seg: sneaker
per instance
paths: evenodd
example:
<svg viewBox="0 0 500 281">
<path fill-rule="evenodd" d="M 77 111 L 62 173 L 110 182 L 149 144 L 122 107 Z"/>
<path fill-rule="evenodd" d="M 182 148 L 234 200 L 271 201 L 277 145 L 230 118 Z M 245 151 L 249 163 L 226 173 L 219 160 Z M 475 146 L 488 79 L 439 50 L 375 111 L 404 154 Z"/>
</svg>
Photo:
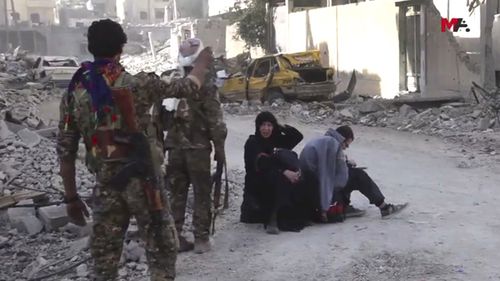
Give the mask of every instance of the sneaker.
<svg viewBox="0 0 500 281">
<path fill-rule="evenodd" d="M 380 209 L 381 213 L 381 215 L 383 219 L 391 217 L 393 215 L 398 213 L 408 206 L 408 203 L 403 203 L 405 204 L 386 204 L 386 206 L 384 208 Z"/>
<path fill-rule="evenodd" d="M 365 210 L 358 209 L 354 207 L 351 205 L 349 205 L 345 210 L 345 216 L 346 218 L 359 217 L 363 216 L 367 213 L 366 212 Z"/>
<path fill-rule="evenodd" d="M 178 251 L 179 253 L 184 252 L 191 251 L 194 249 L 194 245 L 193 243 L 188 241 L 185 237 L 181 236 L 179 236 L 179 247 Z"/>
<path fill-rule="evenodd" d="M 201 240 L 195 241 L 194 248 L 194 252 L 198 254 L 202 254 L 210 251 L 212 247 L 210 239 L 206 240 Z"/>
</svg>

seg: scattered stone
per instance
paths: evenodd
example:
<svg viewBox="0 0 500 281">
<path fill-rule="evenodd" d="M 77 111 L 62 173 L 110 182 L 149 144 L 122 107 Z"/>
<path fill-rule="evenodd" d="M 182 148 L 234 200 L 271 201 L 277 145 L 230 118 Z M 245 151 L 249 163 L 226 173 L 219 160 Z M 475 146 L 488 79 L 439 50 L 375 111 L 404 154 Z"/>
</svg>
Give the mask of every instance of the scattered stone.
<svg viewBox="0 0 500 281">
<path fill-rule="evenodd" d="M 121 277 L 123 277 L 127 276 L 128 273 L 126 268 L 120 268 L 118 272 L 118 275 Z"/>
<path fill-rule="evenodd" d="M 354 119 L 354 116 L 352 112 L 351 113 L 350 109 L 344 109 L 340 111 L 340 115 L 346 118 L 352 119 L 353 117 Z"/>
<path fill-rule="evenodd" d="M 411 106 L 404 104 L 403 104 L 399 109 L 399 114 L 404 117 L 408 116 L 411 110 L 412 112 L 413 108 Z"/>
<path fill-rule="evenodd" d="M 34 277 L 36 273 L 38 273 L 40 269 L 44 266 L 48 264 L 48 261 L 42 257 L 40 256 L 39 255 L 36 259 L 27 266 L 25 268 L 23 271 L 23 275 L 26 276 L 24 277 L 30 279 Z"/>
<path fill-rule="evenodd" d="M 41 136 L 36 133 L 26 128 L 27 129 L 20 130 L 17 134 L 21 139 L 23 143 L 27 145 L 30 148 L 32 148 L 39 144 L 41 141 Z"/>
<path fill-rule="evenodd" d="M 88 266 L 86 264 L 82 264 L 80 265 L 76 268 L 76 272 L 78 277 L 87 277 L 89 274 L 88 270 Z"/>
<path fill-rule="evenodd" d="M 0 121 L 0 140 L 8 139 L 9 138 L 14 136 L 14 133 L 10 131 L 5 121 L 1 120 Z"/>
<path fill-rule="evenodd" d="M 72 223 L 69 223 L 58 229 L 61 231 L 70 233 L 78 237 L 86 237 L 91 235 L 92 233 L 92 223 L 87 223 L 87 225 L 83 226 L 79 226 Z"/>
<path fill-rule="evenodd" d="M 482 110 L 476 109 L 476 111 L 475 109 L 471 115 L 471 117 L 473 117 L 475 119 L 479 118 L 481 116 L 482 112 Z"/>
<path fill-rule="evenodd" d="M 443 113 L 439 115 L 441 116 L 440 117 L 441 119 L 447 121 L 445 120 L 450 120 L 450 117 L 447 115 Z"/>
<path fill-rule="evenodd" d="M 0 249 L 7 245 L 9 240 L 8 238 L 1 236 L 0 237 Z"/>
<path fill-rule="evenodd" d="M 301 105 L 299 104 L 295 104 L 291 106 L 290 111 L 295 114 L 299 114 L 303 109 Z"/>
<path fill-rule="evenodd" d="M 69 251 L 71 254 L 72 255 L 76 255 L 86 249 L 88 249 L 90 240 L 89 237 L 85 237 L 74 241 L 69 244 Z"/>
<path fill-rule="evenodd" d="M 467 169 L 472 168 L 472 164 L 469 162 L 465 161 L 461 161 L 457 166 L 459 168 L 463 169 Z"/>
<path fill-rule="evenodd" d="M 479 125 L 479 130 L 484 131 L 488 129 L 489 128 L 490 128 L 491 119 L 486 117 L 481 119 L 480 118 Z"/>
<path fill-rule="evenodd" d="M 144 248 L 135 240 L 132 240 L 127 243 L 125 243 L 124 248 L 124 257 L 126 261 L 132 261 L 137 262 L 145 259 L 145 255 L 146 253 Z"/>
</svg>

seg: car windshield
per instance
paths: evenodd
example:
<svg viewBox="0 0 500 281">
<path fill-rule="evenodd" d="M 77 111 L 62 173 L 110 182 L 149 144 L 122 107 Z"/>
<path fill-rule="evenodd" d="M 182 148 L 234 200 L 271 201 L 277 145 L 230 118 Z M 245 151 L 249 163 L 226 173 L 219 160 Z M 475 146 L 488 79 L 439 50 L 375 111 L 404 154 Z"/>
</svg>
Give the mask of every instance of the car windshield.
<svg viewBox="0 0 500 281">
<path fill-rule="evenodd" d="M 43 64 L 43 66 L 56 67 L 78 67 L 78 65 L 76 61 L 72 59 L 58 59 L 56 60 L 45 60 Z"/>
</svg>

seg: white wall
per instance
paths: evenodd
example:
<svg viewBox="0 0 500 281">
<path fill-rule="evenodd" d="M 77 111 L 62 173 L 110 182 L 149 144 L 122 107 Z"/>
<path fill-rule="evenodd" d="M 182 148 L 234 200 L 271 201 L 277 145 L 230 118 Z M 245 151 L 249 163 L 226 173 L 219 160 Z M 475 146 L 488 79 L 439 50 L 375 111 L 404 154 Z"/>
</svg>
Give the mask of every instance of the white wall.
<svg viewBox="0 0 500 281">
<path fill-rule="evenodd" d="M 225 13 L 227 13 L 231 7 L 233 7 L 237 0 L 209 0 L 208 4 L 209 16 L 214 16 L 219 15 Z"/>
<path fill-rule="evenodd" d="M 289 14 L 288 22 L 277 17 L 277 34 L 286 31 L 286 36 L 281 35 L 277 37 L 278 45 L 282 47 L 284 52 L 296 52 L 314 49 L 320 49 L 322 54 L 322 61 L 335 69 L 343 81 L 339 88 L 345 88 L 347 84 L 347 73 L 351 73 L 354 68 L 358 71 L 358 83 L 356 87 L 356 94 L 380 95 L 386 98 L 393 98 L 399 91 L 399 42 L 396 16 L 398 11 L 393 1 L 373 1 L 354 4 L 323 8 Z M 283 13 L 277 11 L 280 18 Z"/>
</svg>

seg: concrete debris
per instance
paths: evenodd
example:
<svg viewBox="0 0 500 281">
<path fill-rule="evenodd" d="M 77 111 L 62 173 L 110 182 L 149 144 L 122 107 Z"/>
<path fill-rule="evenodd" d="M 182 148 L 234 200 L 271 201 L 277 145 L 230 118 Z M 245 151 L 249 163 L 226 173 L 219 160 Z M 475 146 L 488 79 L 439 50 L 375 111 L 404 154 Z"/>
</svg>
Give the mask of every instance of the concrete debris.
<svg viewBox="0 0 500 281">
<path fill-rule="evenodd" d="M 383 110 L 384 110 L 384 108 L 379 101 L 375 99 L 371 99 L 363 103 L 359 106 L 359 112 L 364 114 L 376 112 Z"/>
<path fill-rule="evenodd" d="M 40 135 L 28 129 L 24 129 L 18 132 L 17 131 L 17 135 L 22 139 L 20 140 L 30 148 L 32 148 L 36 146 L 40 143 L 41 139 Z"/>
<path fill-rule="evenodd" d="M 71 234 L 77 237 L 87 237 L 91 235 L 92 231 L 92 223 L 87 223 L 87 225 L 83 226 L 79 226 L 72 223 L 67 223 L 67 224 L 59 228 L 60 231 L 66 232 Z"/>
<path fill-rule="evenodd" d="M 142 262 L 146 262 L 146 252 L 144 248 L 139 241 L 135 240 L 130 240 L 129 242 L 124 244 L 123 253 L 123 259 L 126 261 Z"/>
<path fill-rule="evenodd" d="M 43 225 L 41 221 L 36 217 L 32 215 L 28 215 L 21 218 L 20 219 L 15 225 L 19 232 L 21 232 L 29 234 L 30 236 L 35 235 L 39 233 L 43 230 Z"/>
<path fill-rule="evenodd" d="M 128 56 L 130 55 L 124 55 L 122 59 L 121 63 L 126 67 L 127 71 L 134 75 L 142 71 L 149 72 L 155 72 L 158 76 L 165 71 L 170 70 L 176 68 L 175 60 L 177 60 L 176 57 L 173 61 L 170 57 L 170 47 L 165 46 L 162 50 L 156 52 L 156 57 L 155 59 L 151 53 L 145 53 L 138 55 Z"/>
<path fill-rule="evenodd" d="M 43 207 L 38 209 L 38 214 L 46 229 L 48 231 L 54 230 L 67 224 L 69 220 L 66 210 L 66 204 L 62 204 L 58 206 L 51 206 Z"/>
<path fill-rule="evenodd" d="M 48 261 L 44 258 L 42 256 L 38 256 L 35 260 L 28 265 L 23 271 L 23 273 L 24 277 L 30 279 L 34 277 L 37 272 L 44 266 L 48 264 Z"/>
<path fill-rule="evenodd" d="M 0 237 L 0 249 L 7 245 L 9 240 L 8 238 L 1 236 Z"/>
<path fill-rule="evenodd" d="M 352 119 L 354 118 L 354 116 L 350 109 L 344 109 L 340 111 L 340 115 L 345 118 Z"/>
<path fill-rule="evenodd" d="M 8 127 L 4 120 L 0 120 L 0 140 L 2 140 L 10 138 L 14 136 L 14 133 L 11 132 Z"/>
<path fill-rule="evenodd" d="M 427 108 L 415 108 L 402 102 L 401 106 L 396 106 L 391 100 L 375 99 L 370 99 L 366 101 L 361 101 L 355 97 L 341 104 L 332 104 L 328 102 L 296 102 L 273 106 L 249 103 L 245 106 L 235 103 L 228 103 L 223 105 L 226 115 L 255 115 L 261 111 L 267 110 L 286 118 L 290 115 L 307 124 L 324 124 L 330 126 L 346 124 L 363 125 L 373 127 L 386 127 L 409 132 L 447 138 L 447 140 L 471 146 L 479 151 L 488 144 L 500 140 L 499 129 L 494 126 L 500 126 L 488 112 L 488 106 L 483 104 L 467 104 L 462 102 L 442 103 L 441 107 Z"/>
<path fill-rule="evenodd" d="M 78 277 L 87 277 L 89 274 L 88 270 L 88 266 L 86 264 L 82 264 L 80 265 L 76 268 L 76 272 Z"/>
<path fill-rule="evenodd" d="M 19 223 L 23 220 L 23 218 L 30 216 L 34 216 L 36 215 L 36 211 L 34 207 L 23 207 L 19 208 L 9 208 L 7 211 L 8 218 L 11 225 L 15 225 Z M 18 205 L 23 205 L 34 204 L 33 200 L 29 199 L 31 200 L 23 200 L 18 203 Z"/>
</svg>

